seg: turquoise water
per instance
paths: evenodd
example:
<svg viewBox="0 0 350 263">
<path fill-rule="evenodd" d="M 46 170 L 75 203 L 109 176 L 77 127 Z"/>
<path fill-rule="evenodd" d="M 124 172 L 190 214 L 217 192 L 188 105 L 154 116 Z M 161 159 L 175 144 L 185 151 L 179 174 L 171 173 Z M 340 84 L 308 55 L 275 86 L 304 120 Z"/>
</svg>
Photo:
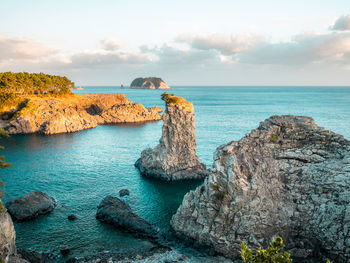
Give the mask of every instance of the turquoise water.
<svg viewBox="0 0 350 263">
<path fill-rule="evenodd" d="M 48 193 L 58 201 L 58 206 L 51 214 L 33 221 L 15 224 L 18 247 L 34 249 L 41 251 L 52 251 L 63 245 L 70 246 L 75 254 L 102 247 L 107 250 L 131 247 L 146 246 L 147 242 L 136 240 L 130 236 L 95 220 L 96 207 L 107 194 L 117 195 L 120 189 L 128 188 L 132 194 L 125 199 L 136 213 L 162 229 L 168 228 L 170 217 L 176 210 L 186 192 L 196 187 L 198 182 L 178 182 L 168 183 L 142 178 L 133 165 L 143 149 L 157 145 L 161 132 L 162 122 L 154 122 L 145 124 L 100 126 L 96 128 L 71 134 L 62 134 L 49 136 L 35 135 L 18 135 L 0 142 L 6 146 L 5 155 L 14 166 L 0 171 L 0 176 L 6 183 L 6 194 L 5 201 L 22 195 L 34 190 L 38 190 Z M 284 114 L 305 115 L 313 117 L 317 124 L 341 134 L 350 140 L 350 88 L 344 87 L 174 87 L 171 92 L 184 97 L 194 104 L 196 116 L 196 127 L 198 154 L 202 161 L 210 167 L 213 152 L 218 145 L 239 139 L 252 129 L 257 127 L 259 122 L 275 114 Z M 84 87 L 84 90 L 77 90 L 76 93 L 123 93 L 130 99 L 148 106 L 164 106 L 160 98 L 162 91 L 121 89 L 117 87 Z M 79 217 L 78 221 L 68 222 L 67 216 L 73 213 Z"/>
</svg>

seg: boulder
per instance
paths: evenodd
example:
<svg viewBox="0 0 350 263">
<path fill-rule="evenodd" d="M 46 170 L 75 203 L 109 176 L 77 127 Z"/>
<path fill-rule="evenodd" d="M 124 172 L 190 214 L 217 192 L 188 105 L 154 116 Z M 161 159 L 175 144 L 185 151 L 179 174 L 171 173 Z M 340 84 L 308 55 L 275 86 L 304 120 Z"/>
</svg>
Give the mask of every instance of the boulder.
<svg viewBox="0 0 350 263">
<path fill-rule="evenodd" d="M 134 79 L 130 85 L 130 88 L 135 89 L 170 89 L 170 88 L 161 78 L 151 77 L 143 78 L 142 77 Z"/>
<path fill-rule="evenodd" d="M 23 196 L 19 198 L 14 199 L 6 203 L 6 207 L 14 220 L 17 221 L 25 221 L 33 219 L 45 214 L 49 213 L 56 207 L 56 202 L 53 198 L 46 194 L 38 191 L 34 191 L 30 193 Z"/>
<path fill-rule="evenodd" d="M 16 236 L 14 226 L 11 217 L 3 206 L 0 200 L 0 259 L 1 259 L 5 260 L 2 262 L 8 262 L 10 257 L 11 256 L 16 254 L 16 249 L 15 240 Z"/>
<path fill-rule="evenodd" d="M 201 163 L 196 153 L 195 118 L 193 104 L 180 97 L 164 93 L 161 98 L 166 102 L 166 109 L 163 116 L 163 121 L 162 136 L 159 145 L 153 149 L 149 148 L 141 152 L 141 158 L 136 161 L 135 165 L 143 176 L 153 177 L 167 181 L 189 179 L 204 179 L 208 174 L 205 165 Z"/>
<path fill-rule="evenodd" d="M 130 191 L 127 189 L 121 189 L 119 192 L 119 196 L 122 197 L 130 194 Z"/>
<path fill-rule="evenodd" d="M 233 258 L 240 258 L 240 244 L 245 241 L 254 249 L 267 246 L 271 239 L 278 234 L 283 238 L 287 248 L 295 258 L 300 258 L 295 262 L 300 262 L 302 258 L 317 258 L 318 262 L 325 262 L 326 257 L 337 262 L 350 262 L 350 143 L 340 135 L 315 125 L 313 118 L 287 115 L 288 116 L 273 116 L 261 123 L 257 129 L 253 130 L 239 141 L 234 141 L 218 147 L 214 155 L 214 163 L 209 176 L 201 186 L 185 195 L 183 202 L 171 221 L 171 226 L 179 237 L 185 237 L 198 243 L 211 246 L 217 251 Z"/>
<path fill-rule="evenodd" d="M 130 206 L 120 199 L 116 197 L 109 195 L 103 199 L 99 206 L 96 214 L 96 218 L 102 222 L 114 225 L 116 227 L 121 230 L 132 233 L 133 235 L 137 237 L 154 239 L 157 233 L 153 226 L 143 219 L 137 215 L 131 210 Z"/>
<path fill-rule="evenodd" d="M 67 217 L 69 221 L 74 221 L 78 219 L 78 217 L 74 214 L 72 214 Z"/>
</svg>

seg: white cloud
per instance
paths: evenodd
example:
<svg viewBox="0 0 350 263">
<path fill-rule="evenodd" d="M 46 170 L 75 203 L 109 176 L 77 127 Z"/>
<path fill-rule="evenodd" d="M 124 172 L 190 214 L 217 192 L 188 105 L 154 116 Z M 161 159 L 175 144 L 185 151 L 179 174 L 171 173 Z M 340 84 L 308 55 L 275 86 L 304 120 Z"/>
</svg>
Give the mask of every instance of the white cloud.
<svg viewBox="0 0 350 263">
<path fill-rule="evenodd" d="M 336 64 L 341 63 L 350 64 L 348 57 L 350 53 L 350 33 L 344 33 L 340 34 L 336 33 L 329 34 L 320 35 L 314 34 L 302 34 L 295 37 L 290 42 L 270 43 L 267 42 L 259 44 L 249 50 L 238 55 L 241 62 L 257 64 L 268 64 L 291 65 L 301 65 L 311 63 L 334 63 Z"/>
<path fill-rule="evenodd" d="M 104 39 L 100 41 L 100 42 L 102 49 L 110 51 L 114 51 L 120 49 L 121 45 L 122 47 L 122 42 L 118 40 L 112 39 Z"/>
<path fill-rule="evenodd" d="M 58 49 L 49 46 L 38 42 L 32 39 L 26 38 L 20 38 L 0 37 L 0 61 L 11 60 L 37 60 L 49 56 L 58 52 Z"/>
<path fill-rule="evenodd" d="M 177 38 L 177 41 L 189 44 L 193 48 L 201 50 L 216 50 L 225 55 L 233 55 L 242 52 L 263 41 L 265 37 L 254 35 L 232 35 L 228 37 L 220 34 L 209 34 L 207 35 L 182 35 Z"/>
<path fill-rule="evenodd" d="M 88 68 L 102 66 L 108 66 L 118 64 L 143 64 L 148 62 L 149 60 L 145 54 L 139 53 L 133 53 L 119 52 L 112 51 L 114 52 L 102 51 L 86 51 L 74 54 L 69 57 L 69 63 L 66 65 L 72 68 Z"/>
<path fill-rule="evenodd" d="M 141 47 L 141 51 L 155 58 L 151 61 L 156 64 L 163 64 L 183 66 L 190 65 L 195 65 L 193 64 L 200 65 L 215 60 L 218 56 L 217 52 L 210 50 L 201 50 L 190 48 L 181 48 L 173 47 L 166 44 L 160 47 L 149 48 L 145 46 Z"/>
<path fill-rule="evenodd" d="M 341 31 L 350 30 L 350 15 L 346 15 L 339 17 L 335 22 L 333 26 L 330 27 L 331 30 L 339 30 Z"/>
</svg>

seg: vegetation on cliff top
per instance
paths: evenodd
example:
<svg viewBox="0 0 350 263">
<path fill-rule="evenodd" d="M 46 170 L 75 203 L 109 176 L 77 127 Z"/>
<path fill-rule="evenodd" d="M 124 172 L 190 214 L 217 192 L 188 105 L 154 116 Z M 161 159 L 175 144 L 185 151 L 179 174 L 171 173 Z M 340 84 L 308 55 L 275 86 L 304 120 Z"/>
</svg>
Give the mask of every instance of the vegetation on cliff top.
<svg viewBox="0 0 350 263">
<path fill-rule="evenodd" d="M 39 96 L 51 95 L 56 96 L 72 94 L 71 89 L 75 87 L 73 82 L 66 77 L 45 74 L 43 73 L 33 73 L 21 72 L 19 73 L 5 72 L 0 74 L 0 105 L 15 103 L 18 103 L 19 98 L 30 95 Z"/>
<path fill-rule="evenodd" d="M 161 95 L 162 100 L 166 102 L 167 105 L 178 105 L 180 108 L 189 112 L 194 112 L 193 104 L 189 102 L 183 98 L 178 96 L 176 96 L 173 94 L 169 94 L 165 92 Z"/>
</svg>

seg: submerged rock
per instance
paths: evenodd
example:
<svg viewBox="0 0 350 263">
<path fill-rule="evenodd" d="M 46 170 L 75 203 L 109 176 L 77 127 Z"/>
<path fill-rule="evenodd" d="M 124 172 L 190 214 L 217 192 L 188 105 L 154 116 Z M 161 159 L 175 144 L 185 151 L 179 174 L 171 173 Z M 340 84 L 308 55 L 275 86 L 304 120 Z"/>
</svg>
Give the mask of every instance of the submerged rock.
<svg viewBox="0 0 350 263">
<path fill-rule="evenodd" d="M 23 196 L 19 198 L 14 199 L 6 203 L 6 207 L 14 220 L 17 221 L 25 221 L 33 219 L 45 214 L 49 213 L 56 207 L 56 202 L 53 198 L 46 194 L 38 191 L 34 191 L 30 193 Z"/>
<path fill-rule="evenodd" d="M 67 217 L 69 221 L 74 221 L 78 219 L 78 217 L 74 214 L 72 214 Z"/>
<path fill-rule="evenodd" d="M 205 165 L 201 163 L 196 153 L 195 118 L 193 104 L 180 97 L 164 93 L 161 98 L 166 101 L 166 109 L 163 116 L 163 123 L 162 136 L 159 145 L 153 149 L 149 148 L 141 152 L 141 158 L 136 161 L 135 165 L 140 171 L 142 175 L 161 179 L 169 181 L 173 180 L 192 179 L 202 179 L 208 175 Z"/>
<path fill-rule="evenodd" d="M 137 89 L 170 89 L 170 87 L 160 78 L 153 77 L 141 78 L 142 77 L 134 79 L 130 85 L 130 88 Z"/>
<path fill-rule="evenodd" d="M 119 192 L 119 196 L 122 197 L 130 194 L 130 191 L 127 189 L 121 189 Z"/>
<path fill-rule="evenodd" d="M 296 116 L 273 116 L 259 124 L 258 128 L 252 131 L 239 141 L 233 141 L 217 148 L 214 154 L 214 165 L 203 185 L 185 195 L 183 202 L 171 221 L 171 226 L 180 237 L 186 237 L 198 243 L 209 245 L 219 252 L 234 258 L 240 256 L 240 245 L 244 240 L 254 249 L 267 246 L 271 239 L 278 234 L 283 238 L 288 249 L 295 258 L 318 258 L 320 263 L 327 257 L 337 262 L 350 262 L 350 143 L 341 136 L 316 125 L 311 118 Z"/>
<path fill-rule="evenodd" d="M 47 134 L 68 133 L 96 127 L 100 124 L 135 123 L 135 122 L 156 121 L 162 119 L 159 113 L 163 110 L 159 107 L 146 108 L 142 105 L 129 100 L 122 94 L 88 94 L 84 95 L 74 95 L 66 97 L 51 98 L 39 97 L 31 97 L 22 102 L 20 108 L 12 109 L 11 113 L 0 113 L 0 126 L 11 134 L 19 134 L 38 133 Z"/>
<path fill-rule="evenodd" d="M 16 236 L 14 226 L 12 220 L 10 216 L 5 209 L 0 200 L 0 259 L 3 259 L 3 262 L 8 262 L 11 255 L 15 255 L 16 253 L 16 247 L 15 242 Z"/>
<path fill-rule="evenodd" d="M 130 206 L 123 201 L 116 197 L 109 195 L 103 199 L 99 206 L 96 214 L 96 218 L 102 222 L 108 223 L 113 225 L 119 229 L 126 231 L 131 233 L 137 237 L 149 238 L 153 239 L 157 233 L 153 226 L 143 219 L 137 215 L 131 210 Z"/>
</svg>

